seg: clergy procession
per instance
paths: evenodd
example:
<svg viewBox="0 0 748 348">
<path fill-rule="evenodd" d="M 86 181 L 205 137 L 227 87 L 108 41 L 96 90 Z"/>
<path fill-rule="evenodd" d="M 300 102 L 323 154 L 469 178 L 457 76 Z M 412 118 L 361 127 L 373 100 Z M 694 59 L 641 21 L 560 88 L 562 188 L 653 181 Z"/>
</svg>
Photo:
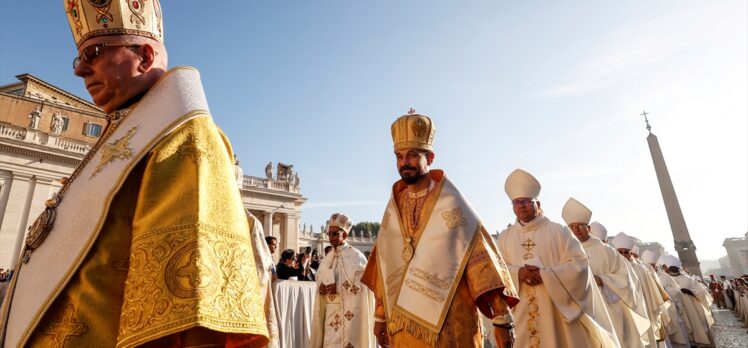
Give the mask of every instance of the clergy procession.
<svg viewBox="0 0 748 348">
<path fill-rule="evenodd" d="M 714 310 L 730 310 L 748 326 L 748 276 L 732 280 L 700 277 L 700 269 L 691 269 L 677 256 L 640 247 L 644 234 L 598 220 L 606 208 L 584 204 L 587 193 L 556 179 L 552 181 L 523 169 L 494 174 L 491 188 L 506 193 L 492 198 L 493 209 L 515 216 L 505 229 L 493 235 L 477 210 L 451 175 L 459 168 L 436 169 L 437 154 L 460 156 L 438 146 L 440 137 L 462 137 L 456 129 L 438 127 L 441 114 L 431 117 L 413 110 L 387 121 L 391 128 L 366 130 L 367 136 L 391 138 L 391 147 L 375 149 L 391 157 L 386 169 L 398 179 L 377 207 L 382 216 L 372 251 L 366 254 L 352 245 L 354 204 L 328 210 L 322 236 L 328 248 L 318 255 L 292 246 L 277 253 L 278 245 L 290 245 L 262 220 L 244 208 L 234 169 L 235 154 L 229 138 L 215 123 L 198 69 L 184 66 L 170 67 L 164 37 L 167 29 L 159 0 L 62 1 L 60 16 L 66 16 L 78 54 L 73 61 L 73 73 L 81 78 L 95 104 L 107 115 L 102 136 L 31 223 L 14 269 L 3 273 L 0 347 L 268 347 L 411 348 L 422 347 L 635 348 L 716 347 Z M 337 176 L 348 175 L 346 160 L 332 157 L 328 164 Z M 547 192 L 561 193 L 568 198 L 560 211 L 545 210 L 564 202 L 546 202 Z M 280 286 L 290 293 L 311 289 L 310 298 L 278 296 Z M 281 310 L 289 306 L 298 309 L 292 314 Z"/>
</svg>

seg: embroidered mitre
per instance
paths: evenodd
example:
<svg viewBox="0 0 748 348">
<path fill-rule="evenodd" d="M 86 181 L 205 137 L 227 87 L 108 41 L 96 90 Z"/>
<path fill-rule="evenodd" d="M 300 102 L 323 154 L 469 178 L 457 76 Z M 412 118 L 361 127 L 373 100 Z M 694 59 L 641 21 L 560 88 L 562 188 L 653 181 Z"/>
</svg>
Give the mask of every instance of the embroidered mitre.
<svg viewBox="0 0 748 348">
<path fill-rule="evenodd" d="M 395 151 L 403 149 L 409 149 L 414 148 L 429 151 L 433 151 L 433 142 L 435 131 L 435 127 L 432 121 L 428 116 L 417 114 L 411 109 L 410 113 L 400 117 L 392 124 L 391 129 L 392 137 Z"/>
<path fill-rule="evenodd" d="M 70 25 L 75 42 L 78 47 L 88 38 L 106 35 L 134 35 L 147 37 L 163 43 L 162 11 L 158 0 L 64 0 L 65 11 Z"/>
</svg>

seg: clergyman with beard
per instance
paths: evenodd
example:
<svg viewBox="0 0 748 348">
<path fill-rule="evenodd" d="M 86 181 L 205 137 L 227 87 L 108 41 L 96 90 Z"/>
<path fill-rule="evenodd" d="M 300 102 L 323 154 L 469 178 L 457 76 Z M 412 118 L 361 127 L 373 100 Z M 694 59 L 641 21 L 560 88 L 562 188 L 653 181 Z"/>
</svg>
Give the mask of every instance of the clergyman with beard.
<svg viewBox="0 0 748 348">
<path fill-rule="evenodd" d="M 512 346 L 514 325 L 510 309 L 518 301 L 510 275 L 497 248 L 473 208 L 441 170 L 429 169 L 435 157 L 433 148 L 434 124 L 429 117 L 417 114 L 413 110 L 397 119 L 391 127 L 396 163 L 401 179 L 395 183 L 381 225 L 380 231 L 361 281 L 375 293 L 374 333 L 379 345 L 394 347 L 482 347 L 480 312 L 493 320 L 495 336 L 500 347 Z"/>
</svg>

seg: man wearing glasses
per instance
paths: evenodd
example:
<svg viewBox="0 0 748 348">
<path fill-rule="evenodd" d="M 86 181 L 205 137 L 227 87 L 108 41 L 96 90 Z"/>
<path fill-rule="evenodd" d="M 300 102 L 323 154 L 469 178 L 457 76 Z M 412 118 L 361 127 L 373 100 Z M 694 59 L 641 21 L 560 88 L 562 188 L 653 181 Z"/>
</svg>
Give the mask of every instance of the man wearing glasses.
<svg viewBox="0 0 748 348">
<path fill-rule="evenodd" d="M 511 202 L 517 220 L 499 235 L 499 249 L 506 260 L 514 282 L 518 287 L 520 302 L 513 310 L 517 327 L 517 346 L 524 347 L 620 347 L 618 340 L 589 266 L 588 260 L 580 242 L 562 225 L 551 221 L 543 214 L 538 198 L 541 186 L 537 179 L 524 170 L 517 169 L 507 177 L 504 188 Z"/>
<path fill-rule="evenodd" d="M 645 347 L 641 337 L 650 326 L 643 297 L 636 289 L 636 276 L 631 264 L 613 248 L 591 235 L 590 223 L 592 212 L 585 206 L 574 198 L 569 198 L 562 210 L 562 216 L 567 225 L 575 236 L 581 243 L 589 259 L 589 264 L 596 283 L 601 292 L 614 328 L 622 347 Z"/>
<path fill-rule="evenodd" d="M 212 121 L 197 70 L 181 66 L 167 71 L 167 52 L 163 42 L 163 19 L 158 0 L 65 1 L 64 8 L 79 52 L 73 63 L 74 73 L 82 78 L 95 104 L 105 112 L 108 123 L 101 137 L 70 177 L 61 179 L 62 189 L 47 201 L 45 209 L 29 230 L 18 276 L 13 284 L 12 297 L 3 304 L 4 347 L 102 347 L 253 346 L 267 344 L 268 332 L 264 309 L 265 297 L 261 292 L 248 223 L 234 177 L 233 154 L 228 141 Z"/>
<path fill-rule="evenodd" d="M 493 332 L 500 347 L 511 347 L 513 340 L 513 319 L 509 310 L 518 300 L 503 260 L 477 214 L 468 202 L 441 170 L 429 170 L 434 159 L 433 142 L 435 129 L 431 119 L 412 110 L 398 119 L 391 126 L 396 162 L 401 179 L 394 184 L 377 239 L 361 281 L 375 293 L 376 302 L 374 335 L 381 346 L 408 347 L 483 347 L 480 312 L 493 320 Z"/>
<path fill-rule="evenodd" d="M 353 226 L 347 215 L 336 213 L 330 217 L 323 232 L 327 234 L 330 243 L 333 249 L 329 255 L 322 260 L 317 273 L 317 298 L 314 306 L 310 346 L 314 348 L 331 347 L 337 347 L 376 348 L 376 340 L 371 333 L 373 328 L 374 298 L 372 292 L 361 283 L 360 279 L 366 265 L 367 260 L 363 253 L 350 245 L 345 241 Z"/>
</svg>

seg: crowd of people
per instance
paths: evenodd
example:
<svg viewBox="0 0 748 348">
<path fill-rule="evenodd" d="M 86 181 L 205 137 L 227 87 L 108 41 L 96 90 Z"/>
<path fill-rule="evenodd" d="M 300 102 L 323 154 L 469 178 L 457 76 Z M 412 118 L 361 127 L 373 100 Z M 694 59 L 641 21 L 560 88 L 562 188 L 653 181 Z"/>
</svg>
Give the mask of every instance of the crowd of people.
<svg viewBox="0 0 748 348">
<path fill-rule="evenodd" d="M 714 275 L 710 275 L 710 279 L 708 282 L 708 286 L 711 296 L 718 308 L 729 309 L 742 321 L 744 325 L 748 327 L 748 274 L 744 274 L 734 279 L 728 279 L 723 274 L 717 280 Z"/>
<path fill-rule="evenodd" d="M 311 340 L 312 347 L 482 347 L 487 336 L 497 347 L 713 347 L 711 305 L 715 294 L 721 306 L 732 305 L 737 314 L 748 320 L 745 279 L 715 285 L 712 290 L 687 272 L 676 257 L 645 252 L 640 256 L 631 237 L 621 232 L 608 241 L 606 228 L 591 220 L 593 211 L 572 197 L 562 208 L 563 225 L 549 219 L 540 206 L 541 181 L 520 168 L 507 175 L 504 187 L 508 200 L 500 209 L 511 209 L 517 219 L 495 239 L 488 232 L 475 209 L 443 170 L 433 169 L 435 125 L 430 117 L 411 111 L 395 120 L 391 127 L 393 160 L 400 179 L 393 184 L 375 245 L 368 259 L 345 241 L 353 226 L 346 214 L 332 214 L 324 231 L 332 244 L 322 259 L 309 252 L 282 251 L 277 265 L 272 261 L 278 240 L 266 237 L 259 221 L 244 209 L 233 171 L 233 153 L 229 142 L 212 120 L 197 69 L 183 67 L 168 69 L 161 8 L 158 1 L 65 1 L 65 10 L 79 54 L 73 61 L 74 73 L 82 78 L 95 103 L 107 114 L 107 126 L 98 142 L 50 200 L 31 227 L 2 306 L 2 347 L 275 347 L 280 340 L 271 285 L 281 279 L 316 281 Z"/>
</svg>

